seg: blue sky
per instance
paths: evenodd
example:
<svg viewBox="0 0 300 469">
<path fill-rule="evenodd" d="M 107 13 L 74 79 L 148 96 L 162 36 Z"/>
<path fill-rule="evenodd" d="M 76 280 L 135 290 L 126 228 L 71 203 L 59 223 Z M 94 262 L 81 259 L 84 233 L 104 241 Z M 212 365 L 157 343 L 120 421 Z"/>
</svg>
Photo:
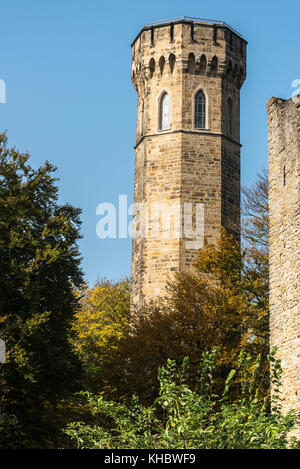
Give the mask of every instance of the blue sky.
<svg viewBox="0 0 300 469">
<path fill-rule="evenodd" d="M 118 1 L 104 2 L 93 0 L 53 0 L 49 2 L 34 0 L 1 2 L 1 17 L 0 36 L 1 46 L 0 79 L 5 80 L 7 89 L 7 103 L 0 105 L 0 130 L 7 129 L 9 144 L 30 152 L 32 165 L 38 166 L 47 159 L 58 167 L 60 199 L 82 208 L 82 240 L 80 244 L 83 260 L 82 266 L 87 279 L 92 283 L 98 278 L 118 279 L 130 274 L 131 239 L 98 240 L 95 229 L 97 221 L 96 208 L 100 202 L 118 203 L 118 194 L 126 194 L 132 202 L 136 108 L 136 93 L 130 81 L 131 42 L 145 23 L 174 16 L 190 16 L 215 19 L 225 21 L 240 32 L 248 41 L 248 77 L 242 89 L 241 102 L 242 184 L 252 184 L 256 175 L 267 162 L 267 144 L 266 101 L 271 96 L 292 97 L 292 80 L 300 79 L 299 54 L 299 28 L 300 4 L 298 0 L 275 1 L 267 0 L 237 1 L 233 0 L 204 2 L 185 0 Z"/>
</svg>

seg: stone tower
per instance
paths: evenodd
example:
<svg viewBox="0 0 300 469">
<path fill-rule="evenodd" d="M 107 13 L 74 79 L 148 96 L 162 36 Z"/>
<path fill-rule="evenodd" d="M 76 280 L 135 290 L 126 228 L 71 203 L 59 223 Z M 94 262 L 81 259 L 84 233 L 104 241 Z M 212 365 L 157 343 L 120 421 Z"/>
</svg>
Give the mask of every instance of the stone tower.
<svg viewBox="0 0 300 469">
<path fill-rule="evenodd" d="M 300 258 L 300 97 L 288 100 L 272 98 L 267 103 L 269 131 L 269 201 L 270 223 L 270 333 L 271 347 L 277 346 L 277 357 L 281 359 L 283 371 L 282 380 L 284 401 L 283 406 L 284 411 L 293 408 L 300 412 Z"/>
<path fill-rule="evenodd" d="M 197 249 L 202 247 L 204 236 L 210 244 L 216 241 L 221 226 L 234 233 L 239 231 L 240 189 L 240 90 L 246 76 L 246 41 L 225 23 L 194 18 L 181 17 L 146 25 L 132 42 L 132 81 L 138 94 L 134 198 L 135 206 L 134 233 L 132 255 L 132 302 L 138 305 L 144 296 L 152 298 L 163 293 L 165 284 L 172 272 L 189 269 L 196 258 Z"/>
</svg>

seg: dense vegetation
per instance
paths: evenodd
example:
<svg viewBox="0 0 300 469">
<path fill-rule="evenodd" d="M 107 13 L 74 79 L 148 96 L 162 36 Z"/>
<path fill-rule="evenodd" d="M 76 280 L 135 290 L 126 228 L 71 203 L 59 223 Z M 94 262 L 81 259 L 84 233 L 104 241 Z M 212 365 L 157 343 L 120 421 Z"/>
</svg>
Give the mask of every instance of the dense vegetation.
<svg viewBox="0 0 300 469">
<path fill-rule="evenodd" d="M 213 379 L 214 363 L 217 353 L 216 349 L 209 353 L 203 353 L 196 379 L 193 388 L 187 385 L 187 377 L 189 369 L 189 359 L 184 359 L 181 367 L 177 369 L 175 361 L 168 360 L 167 365 L 159 369 L 158 377 L 160 385 L 158 397 L 151 406 L 142 406 L 137 397 L 133 396 L 127 405 L 108 401 L 98 394 L 84 393 L 91 411 L 98 423 L 89 424 L 82 422 L 70 424 L 65 432 L 77 443 L 77 448 L 102 449 L 119 449 L 123 448 L 138 449 L 152 448 L 165 449 L 275 449 L 300 448 L 300 442 L 288 434 L 295 426 L 299 418 L 293 411 L 284 416 L 280 413 L 280 400 L 279 396 L 281 369 L 280 363 L 270 355 L 271 370 L 274 392 L 272 400 L 273 410 L 270 414 L 268 400 L 259 394 L 259 357 L 253 362 L 250 356 L 241 352 L 236 369 L 231 370 L 225 381 L 223 392 L 219 395 L 214 393 Z M 239 397 L 232 401 L 229 396 L 231 385 L 235 374 L 239 374 L 240 386 Z"/>
<path fill-rule="evenodd" d="M 217 246 L 206 245 L 199 255 L 193 272 L 177 274 L 168 285 L 167 295 L 140 307 L 135 321 L 130 312 L 130 284 L 127 278 L 115 283 L 105 280 L 98 282 L 91 288 L 83 282 L 77 243 L 80 237 L 80 210 L 68 205 L 60 205 L 52 166 L 48 163 L 34 171 L 29 164 L 29 155 L 7 147 L 6 137 L 3 133 L 0 137 L 0 337 L 6 341 L 8 362 L 0 365 L 0 447 L 23 448 L 87 447 L 92 448 L 281 448 L 298 444 L 294 441 L 288 443 L 287 435 L 296 424 L 298 416 L 292 412 L 284 417 L 280 411 L 280 365 L 272 355 L 268 359 L 268 206 L 266 173 L 260 176 L 254 186 L 244 191 L 242 244 L 221 230 Z M 276 392 L 270 397 L 270 379 Z"/>
<path fill-rule="evenodd" d="M 28 163 L 29 155 L 19 153 L 15 148 L 7 148 L 6 137 L 3 133 L 0 138 L 0 337 L 6 342 L 7 352 L 7 362 L 0 365 L 0 446 L 5 447 L 51 447 L 56 445 L 60 427 L 64 424 L 58 408 L 60 400 L 80 389 L 81 366 L 69 343 L 69 326 L 78 302 L 73 288 L 81 286 L 82 278 L 77 242 L 79 238 L 80 211 L 69 205 L 58 205 L 56 181 L 52 175 L 54 168 L 47 162 L 35 171 Z"/>
</svg>

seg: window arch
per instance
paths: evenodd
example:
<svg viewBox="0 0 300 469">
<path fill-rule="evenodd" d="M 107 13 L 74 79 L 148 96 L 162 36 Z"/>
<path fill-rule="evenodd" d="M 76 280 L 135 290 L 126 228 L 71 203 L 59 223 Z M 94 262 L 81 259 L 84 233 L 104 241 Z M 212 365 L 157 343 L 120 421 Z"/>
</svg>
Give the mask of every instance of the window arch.
<svg viewBox="0 0 300 469">
<path fill-rule="evenodd" d="M 204 94 L 202 90 L 200 90 L 196 93 L 195 100 L 195 120 L 194 125 L 195 123 L 195 128 L 200 129 L 205 129 L 206 127 L 206 99 Z"/>
<path fill-rule="evenodd" d="M 215 56 L 214 56 L 211 62 L 210 73 L 211 71 L 211 76 L 216 76 L 218 71 L 218 58 Z"/>
<path fill-rule="evenodd" d="M 170 98 L 168 93 L 164 92 L 161 97 L 160 101 L 159 118 L 159 129 L 161 130 L 165 130 L 170 128 Z"/>
<path fill-rule="evenodd" d="M 159 60 L 160 73 L 162 77 L 164 71 L 165 63 L 165 59 L 162 55 Z"/>
<path fill-rule="evenodd" d="M 203 54 L 200 59 L 200 64 L 199 68 L 200 74 L 205 74 L 206 72 L 207 64 L 207 60 L 205 55 Z"/>
<path fill-rule="evenodd" d="M 233 134 L 233 105 L 232 100 L 230 97 L 227 102 L 227 131 L 228 135 L 232 136 Z"/>
<path fill-rule="evenodd" d="M 176 60 L 176 56 L 174 54 L 170 54 L 169 59 L 170 72 L 172 75 L 175 67 Z"/>
<path fill-rule="evenodd" d="M 188 72 L 190 73 L 194 73 L 195 71 L 195 55 L 192 53 L 191 52 L 188 56 Z"/>
<path fill-rule="evenodd" d="M 151 58 L 149 63 L 150 75 L 151 79 L 153 77 L 155 70 L 155 62 L 154 58 Z"/>
</svg>

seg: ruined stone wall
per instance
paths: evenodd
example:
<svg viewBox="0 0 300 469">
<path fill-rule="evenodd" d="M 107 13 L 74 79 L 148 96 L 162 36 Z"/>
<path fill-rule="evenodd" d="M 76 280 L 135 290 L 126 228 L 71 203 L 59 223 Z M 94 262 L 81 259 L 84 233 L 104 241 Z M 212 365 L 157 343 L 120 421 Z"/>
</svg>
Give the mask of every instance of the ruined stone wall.
<svg viewBox="0 0 300 469">
<path fill-rule="evenodd" d="M 236 233 L 239 225 L 240 191 L 240 145 L 239 140 L 240 88 L 245 78 L 246 66 L 246 42 L 226 27 L 180 21 L 142 29 L 132 46 L 132 80 L 138 94 L 134 203 L 143 203 L 148 214 L 152 203 L 164 204 L 169 207 L 179 205 L 182 209 L 184 203 L 204 203 L 204 236 L 210 242 L 216 242 L 221 225 Z M 192 239 L 185 236 L 182 216 L 181 225 L 183 237 L 174 237 L 174 218 L 171 224 L 171 235 L 162 228 L 157 237 L 153 236 L 154 225 L 149 224 L 146 235 L 133 239 L 132 272 L 133 303 L 138 304 L 144 296 L 155 297 L 163 293 L 165 284 L 174 271 L 189 269 L 196 258 L 197 251 L 188 244 Z M 194 110 L 195 94 L 202 89 L 206 99 L 206 129 L 196 129 L 194 125 Z M 159 109 L 161 96 L 166 91 L 170 97 L 170 129 L 159 131 Z M 227 109 L 228 99 L 232 102 L 232 128 L 229 134 Z M 139 229 L 141 220 L 137 211 L 134 222 Z M 161 220 L 161 214 L 156 216 Z"/>
<path fill-rule="evenodd" d="M 300 311 L 299 307 L 300 297 L 300 108 L 291 100 L 284 100 L 277 98 L 271 98 L 267 103 L 269 131 L 269 198 L 270 220 L 270 331 L 271 347 L 278 347 L 277 356 L 282 362 L 283 374 L 282 378 L 283 386 L 284 410 L 294 408 L 300 412 Z"/>
</svg>

